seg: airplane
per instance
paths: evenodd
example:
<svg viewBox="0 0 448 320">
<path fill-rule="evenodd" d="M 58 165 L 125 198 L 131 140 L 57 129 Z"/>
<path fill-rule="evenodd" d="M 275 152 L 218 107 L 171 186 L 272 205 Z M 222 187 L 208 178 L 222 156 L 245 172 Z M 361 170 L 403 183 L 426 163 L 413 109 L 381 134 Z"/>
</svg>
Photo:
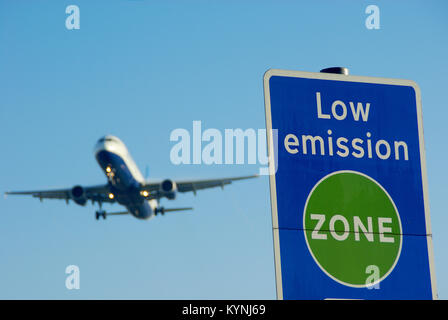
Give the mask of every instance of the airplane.
<svg viewBox="0 0 448 320">
<path fill-rule="evenodd" d="M 5 195 L 29 195 L 41 199 L 64 199 L 68 204 L 71 199 L 77 204 L 83 206 L 90 200 L 93 204 L 98 203 L 100 209 L 94 213 L 97 220 L 101 217 L 105 220 L 107 216 L 130 214 L 138 219 L 147 220 L 159 214 L 163 215 L 167 212 L 190 210 L 194 208 L 165 208 L 159 205 L 159 201 L 162 197 L 174 201 L 177 193 L 191 192 L 195 193 L 199 190 L 216 187 L 223 187 L 234 181 L 258 177 L 258 175 L 243 176 L 230 178 L 199 180 L 174 181 L 168 178 L 160 182 L 146 181 L 132 158 L 125 144 L 118 137 L 107 135 L 98 140 L 94 149 L 95 158 L 107 177 L 108 182 L 102 185 L 88 186 L 76 185 L 72 188 L 48 190 L 5 192 Z M 102 211 L 102 203 L 115 203 L 116 202 L 125 207 L 127 211 L 113 212 Z"/>
</svg>

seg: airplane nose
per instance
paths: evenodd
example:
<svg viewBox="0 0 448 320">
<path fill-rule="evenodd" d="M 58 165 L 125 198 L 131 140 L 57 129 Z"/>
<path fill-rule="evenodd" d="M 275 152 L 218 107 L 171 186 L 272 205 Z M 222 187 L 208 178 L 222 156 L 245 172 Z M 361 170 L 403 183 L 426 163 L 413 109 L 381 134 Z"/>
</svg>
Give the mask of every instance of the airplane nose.
<svg viewBox="0 0 448 320">
<path fill-rule="evenodd" d="M 106 137 L 102 137 L 104 138 L 99 139 L 95 145 L 94 147 L 94 151 L 95 155 L 99 152 L 104 150 L 108 150 L 108 144 L 106 140 Z"/>
<path fill-rule="evenodd" d="M 126 148 L 122 142 L 121 141 L 121 140 L 114 136 L 110 135 L 107 135 L 101 138 L 100 138 L 95 146 L 95 155 L 96 155 L 101 151 L 108 151 L 113 153 L 122 154 L 127 152 Z"/>
</svg>

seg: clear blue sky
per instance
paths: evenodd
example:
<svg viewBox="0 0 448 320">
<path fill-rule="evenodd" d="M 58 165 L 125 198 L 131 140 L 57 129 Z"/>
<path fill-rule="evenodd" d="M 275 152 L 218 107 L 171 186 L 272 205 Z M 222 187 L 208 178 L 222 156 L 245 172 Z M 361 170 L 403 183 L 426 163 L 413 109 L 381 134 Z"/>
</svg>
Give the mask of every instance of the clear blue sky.
<svg viewBox="0 0 448 320">
<path fill-rule="evenodd" d="M 283 1 L 213 1 L 104 1 L 82 0 L 26 1 L 0 0 L 0 133 L 2 156 L 0 174 L 0 191 L 59 187 L 105 183 L 105 178 L 93 157 L 93 145 L 100 136 L 109 133 L 120 136 L 143 171 L 148 164 L 151 178 L 202 178 L 243 175 L 258 172 L 258 165 L 173 165 L 170 161 L 170 132 L 177 128 L 191 129 L 193 120 L 201 120 L 204 128 L 265 128 L 262 75 L 269 68 L 315 71 L 331 66 L 347 66 L 354 75 L 410 79 L 419 83 L 422 94 L 432 228 L 434 239 L 437 284 L 440 298 L 448 299 L 447 213 L 445 200 L 448 194 L 446 160 L 448 156 L 446 146 L 448 50 L 446 13 L 448 6 L 445 1 Z M 60 201 L 40 201 L 32 198 L 9 197 L 0 199 L 0 298 L 123 299 L 275 299 L 275 285 L 268 178 L 234 183 L 223 191 L 216 189 L 180 196 L 176 202 L 163 201 L 166 206 L 194 206 L 196 211 L 169 215 L 144 222 L 123 215 L 98 222 L 94 218 L 95 208 L 88 204 L 85 208 Z M 65 289 L 65 267 L 71 264 L 79 265 L 81 273 L 81 290 Z M 78 4 L 81 12 L 81 30 L 67 30 L 65 7 Z M 380 30 L 367 30 L 365 9 L 371 3 L 380 7 Z"/>
</svg>

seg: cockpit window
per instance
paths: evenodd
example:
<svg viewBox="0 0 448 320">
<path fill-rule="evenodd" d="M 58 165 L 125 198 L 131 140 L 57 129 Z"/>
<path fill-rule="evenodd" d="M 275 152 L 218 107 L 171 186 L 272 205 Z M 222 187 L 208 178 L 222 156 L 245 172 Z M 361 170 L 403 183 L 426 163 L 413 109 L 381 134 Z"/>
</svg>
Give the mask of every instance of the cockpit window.
<svg viewBox="0 0 448 320">
<path fill-rule="evenodd" d="M 109 142 L 115 141 L 111 138 L 107 138 L 105 137 L 103 138 L 102 138 L 98 141 L 100 142 L 111 141 Z"/>
</svg>

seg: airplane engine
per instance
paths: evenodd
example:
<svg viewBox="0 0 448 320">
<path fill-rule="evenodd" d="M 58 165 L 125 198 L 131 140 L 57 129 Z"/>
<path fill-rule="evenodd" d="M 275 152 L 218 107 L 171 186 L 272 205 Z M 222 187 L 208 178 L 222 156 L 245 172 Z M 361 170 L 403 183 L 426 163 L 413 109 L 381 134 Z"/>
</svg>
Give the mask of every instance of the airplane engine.
<svg viewBox="0 0 448 320">
<path fill-rule="evenodd" d="M 79 205 L 83 206 L 86 204 L 87 200 L 87 199 L 84 188 L 82 186 L 76 185 L 78 186 L 74 186 L 71 190 L 71 194 L 74 201 L 76 203 Z"/>
<path fill-rule="evenodd" d="M 175 182 L 171 180 L 167 179 L 161 183 L 161 193 L 167 198 L 171 200 L 174 200 L 176 196 L 177 188 L 177 186 Z"/>
</svg>

